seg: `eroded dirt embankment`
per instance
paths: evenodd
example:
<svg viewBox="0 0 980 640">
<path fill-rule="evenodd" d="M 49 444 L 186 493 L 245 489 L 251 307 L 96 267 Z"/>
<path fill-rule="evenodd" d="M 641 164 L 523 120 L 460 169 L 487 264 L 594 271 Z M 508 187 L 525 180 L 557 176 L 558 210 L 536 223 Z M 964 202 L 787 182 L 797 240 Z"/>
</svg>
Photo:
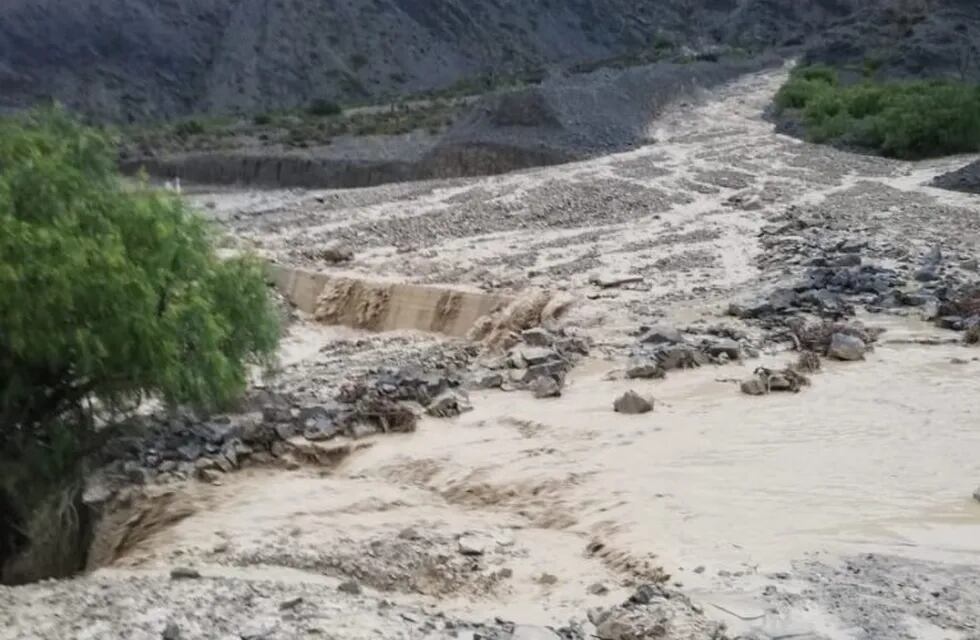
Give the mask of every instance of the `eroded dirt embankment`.
<svg viewBox="0 0 980 640">
<path fill-rule="evenodd" d="M 221 149 L 180 153 L 161 152 L 123 162 L 123 170 L 132 174 L 144 170 L 153 177 L 205 184 L 292 188 L 359 188 L 389 183 L 493 175 L 540 166 L 554 165 L 632 148 L 647 142 L 647 124 L 671 105 L 747 72 L 778 63 L 774 56 L 748 60 L 697 61 L 686 64 L 660 63 L 625 69 L 606 69 L 570 77 L 552 78 L 540 85 L 489 95 L 473 104 L 463 101 L 456 122 L 445 132 L 417 131 L 403 135 L 342 136 L 325 146 L 299 149 L 257 144 L 254 132 L 237 149 L 235 139 L 224 141 Z"/>
<path fill-rule="evenodd" d="M 0 636 L 159 638 L 171 624 L 186 638 L 235 637 L 289 638 L 330 633 L 347 638 L 676 638 L 969 638 L 980 626 L 980 507 L 969 496 L 980 480 L 977 415 L 979 353 L 956 333 L 917 319 L 936 316 L 947 289 L 977 281 L 979 212 L 973 197 L 925 186 L 954 161 L 907 163 L 847 154 L 777 136 L 762 115 L 783 74 L 764 72 L 719 89 L 711 101 L 670 112 L 650 132 L 659 144 L 594 160 L 495 177 L 326 192 L 205 193 L 198 195 L 235 238 L 281 264 L 374 282 L 448 284 L 508 297 L 529 287 L 563 291 L 577 301 L 561 318 L 562 342 L 591 342 L 590 355 L 561 370 L 562 396 L 538 399 L 521 384 L 532 367 L 554 362 L 527 343 L 478 372 L 500 389 L 469 391 L 472 409 L 453 419 L 425 416 L 413 434 L 338 432 L 319 444 L 289 430 L 289 441 L 312 454 L 355 442 L 325 466 L 301 465 L 286 444 L 242 455 L 244 471 L 205 468 L 207 483 L 178 481 L 181 467 L 152 476 L 148 490 L 173 491 L 188 514 L 132 540 L 105 569 L 79 580 L 0 590 Z M 372 333 L 299 320 L 283 345 L 281 369 L 263 391 L 291 390 L 323 403 L 350 392 L 346 382 L 368 378 L 401 394 L 406 376 L 389 374 L 388 367 L 411 367 L 413 390 L 457 376 L 469 384 L 476 344 L 411 331 Z M 856 308 L 863 323 L 888 329 L 860 362 L 827 361 L 800 392 L 749 397 L 737 385 L 759 365 L 776 369 L 796 355 L 779 332 L 793 314 L 849 317 Z M 687 354 L 707 335 L 712 358 L 691 357 L 692 370 L 636 368 L 635 359 L 663 346 L 640 339 L 676 341 Z M 653 411 L 642 415 L 616 413 L 612 402 L 628 389 L 653 399 Z M 325 247 L 346 242 L 354 254 L 340 267 L 325 258 Z M 288 407 L 271 406 L 258 421 L 295 422 Z M 310 435 L 318 438 L 335 423 L 312 419 Z"/>
</svg>

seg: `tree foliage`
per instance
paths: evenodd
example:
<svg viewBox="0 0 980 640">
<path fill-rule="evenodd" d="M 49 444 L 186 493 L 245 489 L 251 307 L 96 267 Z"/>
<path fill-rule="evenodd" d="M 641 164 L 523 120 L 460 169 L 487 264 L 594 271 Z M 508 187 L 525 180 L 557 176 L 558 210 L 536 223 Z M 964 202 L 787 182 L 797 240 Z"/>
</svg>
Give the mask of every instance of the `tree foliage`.
<svg viewBox="0 0 980 640">
<path fill-rule="evenodd" d="M 53 423 L 83 430 L 91 406 L 111 409 L 132 406 L 148 395 L 170 402 L 214 408 L 230 401 L 244 390 L 249 364 L 261 363 L 275 348 L 279 332 L 260 263 L 251 257 L 220 260 L 213 251 L 209 226 L 175 196 L 124 183 L 116 173 L 112 141 L 102 132 L 81 126 L 60 109 L 47 109 L 0 121 L 0 449 L 41 437 Z"/>
<path fill-rule="evenodd" d="M 980 150 L 980 86 L 944 80 L 892 82 L 864 82 L 842 86 L 835 71 L 826 67 L 812 66 L 797 68 L 776 96 L 776 107 L 782 112 L 792 110 L 801 114 L 808 138 L 816 142 L 830 142 L 865 148 L 889 156 L 903 158 L 921 158 Z"/>
</svg>

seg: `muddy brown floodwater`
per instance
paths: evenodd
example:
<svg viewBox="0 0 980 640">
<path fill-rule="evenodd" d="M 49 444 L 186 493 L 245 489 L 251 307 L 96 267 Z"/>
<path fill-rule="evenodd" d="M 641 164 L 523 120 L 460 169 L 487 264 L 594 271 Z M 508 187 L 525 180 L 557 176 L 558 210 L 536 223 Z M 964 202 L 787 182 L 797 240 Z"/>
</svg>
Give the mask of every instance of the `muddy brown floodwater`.
<svg viewBox="0 0 980 640">
<path fill-rule="evenodd" d="M 524 390 L 471 392 L 474 410 L 454 419 L 424 418 L 415 434 L 371 436 L 336 468 L 253 468 L 223 475 L 215 485 L 194 481 L 160 488 L 189 516 L 132 545 L 117 562 L 81 579 L 0 591 L 0 638 L 160 638 L 167 621 L 179 621 L 184 638 L 511 638 L 510 633 L 482 635 L 459 621 L 562 625 L 584 622 L 569 638 L 589 637 L 588 611 L 621 602 L 641 584 L 667 579 L 740 639 L 975 640 L 980 632 L 980 504 L 970 498 L 980 481 L 980 351 L 961 344 L 961 336 L 897 314 L 864 314 L 864 323 L 888 329 L 864 362 L 827 362 L 802 392 L 749 397 L 737 386 L 756 366 L 784 362 L 792 353 L 772 351 L 740 363 L 671 372 L 661 381 L 624 380 L 623 371 L 641 325 L 665 323 L 682 328 L 734 323 L 755 337 L 762 330 L 724 316 L 725 307 L 795 283 L 814 258 L 838 260 L 837 246 L 853 244 L 852 264 L 897 269 L 913 293 L 922 259 L 940 249 L 944 277 L 976 282 L 980 255 L 980 208 L 976 197 L 927 187 L 934 177 L 976 156 L 911 163 L 852 154 L 779 136 L 763 116 L 787 70 L 748 75 L 695 102 L 676 105 L 650 128 L 657 143 L 628 153 L 500 176 L 321 192 L 206 190 L 193 197 L 228 230 L 227 245 L 251 247 L 283 267 L 321 271 L 348 284 L 384 289 L 374 324 L 319 310 L 324 319 L 398 331 L 371 333 L 298 319 L 282 347 L 278 385 L 324 398 L 353 377 L 418 361 L 418 354 L 462 349 L 459 328 L 441 319 L 434 334 L 403 329 L 434 327 L 417 307 L 437 289 L 441 317 L 463 318 L 464 300 L 517 296 L 537 287 L 575 301 L 559 322 L 592 341 L 591 355 L 572 370 L 561 398 L 537 400 Z M 654 412 L 632 417 L 613 412 L 613 401 L 629 389 L 654 399 Z M 340 266 L 326 258 L 325 246 L 345 242 L 354 255 Z M 196 566 L 203 580 L 167 580 L 171 567 Z M 598 287 L 596 278 L 629 276 L 622 287 Z M 305 305 L 315 314 L 324 299 L 312 294 Z M 297 276 L 291 289 L 309 292 Z"/>
<path fill-rule="evenodd" d="M 593 359 L 575 369 L 563 398 L 544 402 L 527 396 L 485 391 L 473 396 L 475 410 L 453 421 L 429 420 L 415 434 L 385 438 L 329 475 L 256 471 L 229 478 L 221 487 L 199 487 L 199 513 L 144 543 L 123 564 L 145 566 L 199 555 L 224 564 L 290 566 L 317 574 L 355 574 L 367 585 L 478 618 L 494 615 L 555 625 L 602 601 L 621 599 L 630 583 L 655 577 L 660 565 L 693 594 L 728 608 L 762 610 L 752 596 L 769 576 L 792 570 L 792 562 L 810 554 L 890 553 L 936 561 L 975 564 L 980 553 L 980 508 L 965 491 L 980 477 L 980 399 L 976 383 L 980 362 L 950 363 L 972 353 L 961 345 L 920 346 L 911 339 L 950 337 L 923 323 L 875 316 L 867 321 L 889 330 L 865 363 L 828 363 L 805 393 L 753 398 L 739 394 L 729 378 L 745 377 L 757 363 L 688 371 L 654 382 L 615 380 L 616 361 Z M 492 538 L 491 573 L 509 569 L 506 579 L 420 571 L 454 549 L 455 537 L 468 532 Z M 612 400 L 629 388 L 655 398 L 655 413 L 625 417 L 612 411 Z M 432 557 L 409 561 L 390 541 L 410 540 L 414 531 L 433 548 L 411 551 Z M 600 581 L 612 589 L 604 598 L 588 597 L 588 587 Z M 713 615 L 736 623 L 719 608 Z"/>
</svg>

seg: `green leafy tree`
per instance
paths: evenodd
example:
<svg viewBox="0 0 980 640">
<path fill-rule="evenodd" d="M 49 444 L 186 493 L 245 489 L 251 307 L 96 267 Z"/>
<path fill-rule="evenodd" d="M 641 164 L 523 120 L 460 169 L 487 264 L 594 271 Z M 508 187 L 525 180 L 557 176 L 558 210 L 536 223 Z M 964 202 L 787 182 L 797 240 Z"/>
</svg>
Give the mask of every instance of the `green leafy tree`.
<svg viewBox="0 0 980 640">
<path fill-rule="evenodd" d="M 93 411 L 133 408 L 148 395 L 170 403 L 214 409 L 234 400 L 245 388 L 250 365 L 263 363 L 274 351 L 278 337 L 277 316 L 269 298 L 262 265 L 252 257 L 221 259 L 215 254 L 208 225 L 176 197 L 123 181 L 116 172 L 113 142 L 102 132 L 81 126 L 61 109 L 47 109 L 0 121 L 0 451 L 11 453 L 42 443 L 50 447 L 67 431 L 76 442 L 92 430 Z"/>
</svg>

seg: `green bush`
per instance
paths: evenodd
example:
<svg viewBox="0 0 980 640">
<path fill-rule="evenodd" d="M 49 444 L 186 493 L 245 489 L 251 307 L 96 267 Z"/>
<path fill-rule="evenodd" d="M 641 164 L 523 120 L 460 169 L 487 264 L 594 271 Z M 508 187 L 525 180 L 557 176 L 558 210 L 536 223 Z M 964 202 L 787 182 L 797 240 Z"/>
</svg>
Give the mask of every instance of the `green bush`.
<svg viewBox="0 0 980 640">
<path fill-rule="evenodd" d="M 273 119 L 272 115 L 268 113 L 261 113 L 257 114 L 253 117 L 253 123 L 258 126 L 264 126 L 272 124 Z"/>
<path fill-rule="evenodd" d="M 174 127 L 174 132 L 178 137 L 185 138 L 203 134 L 206 130 L 206 126 L 200 121 L 195 119 L 191 119 L 177 123 Z"/>
<path fill-rule="evenodd" d="M 864 82 L 851 85 L 840 85 L 836 72 L 825 67 L 803 67 L 793 71 L 789 80 L 778 92 L 775 101 L 778 111 L 796 110 L 802 118 L 808 137 L 816 142 L 831 142 L 861 147 L 889 156 L 903 158 L 920 158 L 980 150 L 980 86 L 948 81 Z"/>
<path fill-rule="evenodd" d="M 335 116 L 341 114 L 343 111 L 339 104 L 328 100 L 319 99 L 312 102 L 307 110 L 309 114 L 320 117 Z"/>
<path fill-rule="evenodd" d="M 72 437 L 82 437 L 90 427 L 94 409 L 109 415 L 132 408 L 143 398 L 156 397 L 168 403 L 214 408 L 232 401 L 244 390 L 249 365 L 263 362 L 275 349 L 278 333 L 275 309 L 271 305 L 261 264 L 251 257 L 220 260 L 213 250 L 208 225 L 174 196 L 124 184 L 117 175 L 113 143 L 99 132 L 81 126 L 61 110 L 50 109 L 0 121 L 0 305 L 0 452 L 9 453 L 49 438 L 68 424 Z"/>
</svg>

